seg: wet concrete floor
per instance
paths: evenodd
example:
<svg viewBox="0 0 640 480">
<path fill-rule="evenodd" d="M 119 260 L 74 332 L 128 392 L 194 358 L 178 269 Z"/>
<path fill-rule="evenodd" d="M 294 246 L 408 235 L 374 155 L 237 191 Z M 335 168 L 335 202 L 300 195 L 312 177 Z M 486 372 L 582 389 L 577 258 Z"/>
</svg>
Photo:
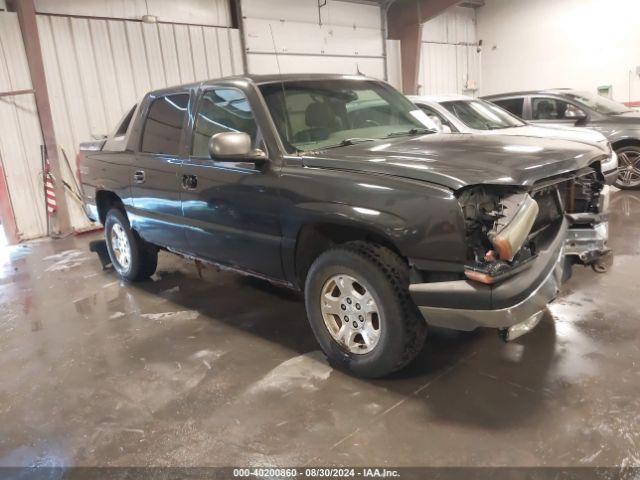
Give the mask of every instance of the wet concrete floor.
<svg viewBox="0 0 640 480">
<path fill-rule="evenodd" d="M 286 465 L 349 465 L 640 466 L 640 342 L 638 307 L 640 300 L 640 193 L 616 192 L 612 200 L 611 245 L 617 251 L 613 268 L 603 275 L 578 267 L 540 326 L 511 345 L 502 343 L 494 330 L 460 333 L 433 329 L 422 353 L 409 368 L 385 380 L 363 381 L 329 368 L 306 321 L 302 300 L 296 293 L 228 272 L 205 269 L 201 280 L 193 263 L 163 252 L 154 280 L 130 286 L 119 281 L 113 271 L 104 271 L 87 246 L 98 234 L 53 241 L 39 241 L 0 250 L 0 466 L 47 465 L 119 466 Z"/>
</svg>

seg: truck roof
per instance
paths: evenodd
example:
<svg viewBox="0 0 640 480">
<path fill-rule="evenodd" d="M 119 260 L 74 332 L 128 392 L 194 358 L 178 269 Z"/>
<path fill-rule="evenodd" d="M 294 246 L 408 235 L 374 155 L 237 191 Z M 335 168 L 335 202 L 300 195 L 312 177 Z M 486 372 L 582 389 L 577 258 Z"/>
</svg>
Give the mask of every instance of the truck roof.
<svg viewBox="0 0 640 480">
<path fill-rule="evenodd" d="M 570 88 L 551 88 L 549 89 L 532 90 L 520 91 L 508 92 L 497 94 L 483 95 L 485 96 L 480 97 L 485 99 L 497 97 L 518 96 L 530 95 L 549 94 L 560 94 L 573 90 Z"/>
<path fill-rule="evenodd" d="M 280 82 L 296 81 L 331 80 L 365 80 L 380 81 L 376 79 L 362 75 L 355 74 L 351 75 L 339 74 L 290 73 L 288 74 L 269 74 L 265 75 L 249 74 L 230 76 L 178 85 L 161 89 L 150 91 L 149 94 L 164 94 L 178 89 L 182 90 L 186 88 L 197 88 L 203 86 L 215 84 L 221 81 L 238 81 L 252 83 L 259 85 Z"/>
<path fill-rule="evenodd" d="M 463 101 L 476 100 L 475 98 L 467 95 L 457 94 L 436 94 L 432 95 L 408 95 L 409 99 L 415 102 L 421 102 L 419 101 L 438 103 L 446 102 L 451 101 Z"/>
</svg>

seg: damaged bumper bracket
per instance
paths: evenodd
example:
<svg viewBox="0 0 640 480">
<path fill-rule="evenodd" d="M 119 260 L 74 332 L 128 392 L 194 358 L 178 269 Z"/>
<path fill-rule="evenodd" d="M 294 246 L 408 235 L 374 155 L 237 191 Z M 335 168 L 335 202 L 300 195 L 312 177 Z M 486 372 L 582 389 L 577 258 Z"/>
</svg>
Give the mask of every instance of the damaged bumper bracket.
<svg viewBox="0 0 640 480">
<path fill-rule="evenodd" d="M 588 265 L 598 264 L 606 266 L 611 263 L 612 259 L 611 250 L 608 246 L 609 231 L 608 224 L 608 214 L 610 195 L 610 189 L 606 185 L 600 195 L 598 209 L 600 213 L 579 213 L 566 215 L 569 222 L 570 226 L 565 244 L 565 255 L 577 257 L 581 263 Z"/>
</svg>

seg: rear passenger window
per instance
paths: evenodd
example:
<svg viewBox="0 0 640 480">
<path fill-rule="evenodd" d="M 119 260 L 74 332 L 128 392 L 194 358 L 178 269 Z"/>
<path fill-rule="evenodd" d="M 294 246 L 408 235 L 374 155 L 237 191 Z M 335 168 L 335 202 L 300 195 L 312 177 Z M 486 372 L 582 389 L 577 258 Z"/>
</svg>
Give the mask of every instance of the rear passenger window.
<svg viewBox="0 0 640 480">
<path fill-rule="evenodd" d="M 491 102 L 495 104 L 513 114 L 521 118 L 523 117 L 523 104 L 524 98 L 511 98 L 513 99 L 497 100 L 491 100 Z"/>
<path fill-rule="evenodd" d="M 188 107 L 189 94 L 175 94 L 156 98 L 151 104 L 145 123 L 142 139 L 141 152 L 150 153 L 172 155 L 179 155 L 181 135 L 183 129 Z"/>
</svg>

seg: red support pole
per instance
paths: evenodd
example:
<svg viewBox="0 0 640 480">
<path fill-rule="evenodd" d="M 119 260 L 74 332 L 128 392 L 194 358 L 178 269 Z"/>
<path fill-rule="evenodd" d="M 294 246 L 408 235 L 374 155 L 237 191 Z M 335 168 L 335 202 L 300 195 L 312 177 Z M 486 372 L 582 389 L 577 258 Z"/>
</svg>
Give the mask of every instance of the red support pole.
<svg viewBox="0 0 640 480">
<path fill-rule="evenodd" d="M 35 7 L 33 0 L 8 0 L 7 5 L 17 13 L 22 35 L 32 83 L 40 125 L 52 172 L 56 180 L 55 187 L 57 206 L 55 214 L 55 233 L 66 234 L 71 232 L 71 227 L 69 214 L 59 157 L 45 75 L 42 52 L 40 42 L 36 19 Z"/>
</svg>

